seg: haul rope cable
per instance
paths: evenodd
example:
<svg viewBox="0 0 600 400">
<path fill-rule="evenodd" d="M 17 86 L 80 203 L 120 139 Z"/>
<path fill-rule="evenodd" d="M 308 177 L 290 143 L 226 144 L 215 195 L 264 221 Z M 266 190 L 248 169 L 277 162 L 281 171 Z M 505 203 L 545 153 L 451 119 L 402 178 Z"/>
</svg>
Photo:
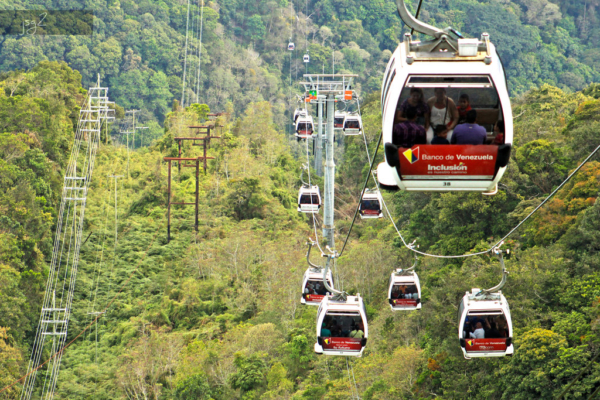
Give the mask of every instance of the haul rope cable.
<svg viewBox="0 0 600 400">
<path fill-rule="evenodd" d="M 463 258 L 487 254 L 491 252 L 510 236 L 530 218 L 554 196 L 600 149 L 600 145 L 598 145 L 584 160 L 576 169 L 572 171 L 562 183 L 554 190 L 532 211 L 502 238 L 487 250 L 478 252 L 460 255 L 437 255 L 424 252 L 417 250 L 415 246 L 408 244 L 399 230 L 389 210 L 385 201 L 382 196 L 382 203 L 396 231 L 406 248 L 418 254 L 429 257 L 451 259 Z M 381 132 L 373 158 L 370 158 L 369 150 L 367 144 L 363 127 L 363 137 L 365 141 L 366 151 L 370 161 L 370 165 L 369 172 L 366 178 L 361 195 L 361 199 L 367 186 L 382 138 L 384 132 Z M 354 225 L 360 206 L 360 199 L 352 222 L 341 252 L 334 257 L 340 257 L 344 250 L 349 239 L 350 234 Z M 378 189 L 381 193 L 378 180 L 375 180 Z M 360 115 L 360 106 L 357 99 L 358 106 Z"/>
<path fill-rule="evenodd" d="M 160 231 L 159 229 L 143 254 L 135 268 L 126 280 L 121 286 L 118 292 L 113 297 L 101 313 L 81 331 L 68 343 L 63 346 L 59 351 L 54 353 L 50 358 L 25 375 L 0 390 L 0 394 L 22 381 L 34 372 L 40 369 L 58 355 L 62 353 L 97 321 L 112 305 L 118 296 L 136 273 L 148 254 L 151 247 L 154 243 Z"/>
</svg>

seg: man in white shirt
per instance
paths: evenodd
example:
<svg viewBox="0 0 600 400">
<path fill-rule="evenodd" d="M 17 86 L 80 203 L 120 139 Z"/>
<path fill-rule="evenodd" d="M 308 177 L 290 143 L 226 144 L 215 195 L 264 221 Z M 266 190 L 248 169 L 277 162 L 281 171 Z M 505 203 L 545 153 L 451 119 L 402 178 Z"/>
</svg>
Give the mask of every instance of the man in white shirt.
<svg viewBox="0 0 600 400">
<path fill-rule="evenodd" d="M 477 322 L 476 324 L 476 328 L 474 332 L 470 332 L 469 334 L 470 338 L 477 339 L 481 339 L 485 338 L 485 332 L 483 328 L 483 326 L 481 322 Z"/>
</svg>

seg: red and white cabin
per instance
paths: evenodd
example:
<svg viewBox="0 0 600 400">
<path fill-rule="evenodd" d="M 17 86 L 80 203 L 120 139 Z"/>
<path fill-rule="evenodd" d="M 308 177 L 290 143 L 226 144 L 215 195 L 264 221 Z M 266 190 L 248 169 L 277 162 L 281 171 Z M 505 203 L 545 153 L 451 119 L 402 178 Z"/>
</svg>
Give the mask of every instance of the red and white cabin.
<svg viewBox="0 0 600 400">
<path fill-rule="evenodd" d="M 317 314 L 317 322 L 316 327 L 317 341 L 314 346 L 314 351 L 318 354 L 361 357 L 366 345 L 368 336 L 368 328 L 366 310 L 362 299 L 358 293 L 356 296 L 347 296 L 346 301 L 338 300 L 333 300 L 333 296 L 328 296 L 324 297 L 320 304 Z"/>
<path fill-rule="evenodd" d="M 301 114 L 298 117 L 296 121 L 296 130 L 295 137 L 302 139 L 307 139 L 312 138 L 314 131 L 314 125 L 312 116 L 309 116 Z"/>
<path fill-rule="evenodd" d="M 367 189 L 364 193 L 360 203 L 359 210 L 359 214 L 362 219 L 370 219 L 383 218 L 383 210 L 382 205 L 383 203 L 381 194 L 378 190 L 374 189 L 373 190 Z"/>
<path fill-rule="evenodd" d="M 386 161 L 378 165 L 377 174 L 379 182 L 384 188 L 391 190 L 426 191 L 479 191 L 488 194 L 496 193 L 498 184 L 507 167 L 513 139 L 513 119 L 504 69 L 494 46 L 484 34 L 481 41 L 474 39 L 457 39 L 459 52 L 438 50 L 430 52 L 419 51 L 419 42 L 412 42 L 408 33 L 392 56 L 383 77 L 382 90 L 382 127 Z M 458 106 L 460 95 L 468 95 L 471 107 L 477 111 L 477 123 L 485 127 L 487 134 L 486 144 L 476 145 L 440 145 L 422 144 L 407 148 L 398 147 L 393 142 L 393 129 L 395 124 L 399 123 L 400 105 L 410 97 L 410 91 L 415 88 L 423 92 L 423 102 L 434 96 L 435 88 L 444 88 L 447 96 Z M 504 138 L 494 136 L 494 125 L 499 121 L 504 121 Z M 430 126 L 427 135 L 427 144 L 433 137 L 433 130 Z M 454 131 L 449 131 L 447 138 L 450 142 Z"/>
<path fill-rule="evenodd" d="M 420 310 L 422 306 L 421 301 L 421 289 L 418 275 L 413 271 L 401 272 L 395 271 L 391 273 L 388 291 L 388 300 L 392 311 L 396 311 L 401 310 L 405 311 L 412 310 Z"/>
<path fill-rule="evenodd" d="M 482 294 L 480 289 L 474 288 L 470 293 L 466 292 L 459 306 L 458 314 L 459 322 L 458 332 L 460 345 L 466 359 L 481 357 L 502 357 L 507 355 L 512 356 L 514 352 L 512 341 L 513 329 L 511 316 L 508 304 L 501 291 L 488 294 Z M 473 338 L 479 322 L 485 332 L 483 338 Z"/>
<path fill-rule="evenodd" d="M 318 306 L 322 300 L 328 293 L 323 282 L 323 269 L 309 268 L 305 271 L 302 286 L 302 293 L 301 302 L 302 304 Z M 326 277 L 328 285 L 334 289 L 333 278 L 331 271 L 329 269 Z"/>
</svg>

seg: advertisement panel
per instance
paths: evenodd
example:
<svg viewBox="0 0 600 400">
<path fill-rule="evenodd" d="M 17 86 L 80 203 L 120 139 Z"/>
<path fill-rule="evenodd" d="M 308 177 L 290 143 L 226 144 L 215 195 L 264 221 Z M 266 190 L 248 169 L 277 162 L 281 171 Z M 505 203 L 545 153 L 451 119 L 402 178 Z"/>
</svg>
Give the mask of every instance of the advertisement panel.
<svg viewBox="0 0 600 400">
<path fill-rule="evenodd" d="M 417 305 L 417 300 L 415 299 L 394 299 L 393 301 L 393 305 L 396 306 L 403 307 L 401 306 L 410 307 L 416 307 Z"/>
<path fill-rule="evenodd" d="M 507 347 L 506 342 L 506 338 L 490 338 L 488 339 L 466 339 L 465 349 L 468 353 L 469 351 L 476 352 L 485 352 L 506 351 Z"/>
<path fill-rule="evenodd" d="M 446 179 L 453 180 L 461 179 L 493 180 L 498 150 L 498 145 L 420 145 L 409 148 L 399 148 L 401 178 L 409 180 L 442 180 Z"/>
<path fill-rule="evenodd" d="M 334 337 L 325 337 L 322 341 L 324 350 L 340 350 L 359 351 L 362 349 L 361 340 L 360 338 Z"/>
<path fill-rule="evenodd" d="M 324 295 L 310 294 L 303 294 L 305 301 L 313 303 L 320 303 L 325 296 Z"/>
</svg>

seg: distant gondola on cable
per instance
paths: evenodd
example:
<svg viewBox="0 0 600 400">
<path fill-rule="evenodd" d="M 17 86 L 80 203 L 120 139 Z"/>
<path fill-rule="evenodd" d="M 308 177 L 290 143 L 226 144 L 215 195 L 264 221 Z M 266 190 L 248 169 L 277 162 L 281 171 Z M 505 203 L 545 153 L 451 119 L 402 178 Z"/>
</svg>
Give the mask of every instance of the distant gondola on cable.
<svg viewBox="0 0 600 400">
<path fill-rule="evenodd" d="M 458 332 L 460 345 L 466 359 L 481 357 L 500 357 L 514 354 L 514 347 L 512 341 L 513 327 L 508 302 L 500 290 L 506 282 L 507 274 L 502 257 L 500 252 L 500 261 L 503 268 L 503 275 L 501 283 L 494 288 L 483 290 L 475 288 L 465 294 L 459 306 L 458 312 L 459 324 Z"/>
<path fill-rule="evenodd" d="M 323 282 L 324 274 L 324 268 L 314 264 L 309 259 L 311 248 L 315 243 L 311 241 L 307 252 L 307 260 L 310 266 L 305 272 L 303 277 L 301 302 L 302 304 L 318 306 L 323 298 L 327 295 L 331 295 L 333 293 L 328 292 Z M 332 288 L 334 288 L 333 276 L 330 270 L 327 270 L 325 279 L 327 280 L 327 284 Z"/>
<path fill-rule="evenodd" d="M 343 130 L 344 122 L 344 121 L 346 114 L 344 111 L 335 111 L 334 118 L 334 130 Z"/>
<path fill-rule="evenodd" d="M 299 115 L 296 121 L 296 131 L 295 136 L 299 139 L 297 140 L 303 139 L 307 139 L 312 138 L 314 131 L 314 125 L 312 116 L 303 115 Z"/>
<path fill-rule="evenodd" d="M 382 127 L 386 161 L 378 166 L 378 179 L 383 188 L 392 190 L 427 191 L 479 191 L 485 194 L 495 194 L 500 180 L 506 169 L 510 156 L 513 134 L 513 121 L 504 68 L 497 51 L 485 32 L 480 39 L 465 39 L 456 30 L 449 28 L 442 30 L 418 21 L 407 10 L 403 0 L 397 0 L 398 12 L 407 26 L 434 39 L 426 41 L 413 41 L 408 33 L 391 57 L 383 77 L 381 102 L 382 106 Z M 425 142 L 405 140 L 401 135 L 393 135 L 396 125 L 406 122 L 408 113 L 416 115 L 416 122 L 427 128 Z M 468 121 L 470 126 L 455 127 Z M 480 127 L 476 127 L 470 122 L 473 118 Z M 495 126 L 499 127 L 501 134 L 495 134 Z"/>
<path fill-rule="evenodd" d="M 391 273 L 388 290 L 388 300 L 391 307 L 392 311 L 403 310 L 420 310 L 422 306 L 421 301 L 421 290 L 419 278 L 414 269 L 417 264 L 417 260 L 415 256 L 415 262 L 413 266 L 407 269 L 398 269 Z"/>
<path fill-rule="evenodd" d="M 310 62 L 310 58 L 308 53 L 307 53 L 306 54 L 305 53 L 303 57 L 303 61 L 304 63 L 308 63 Z"/>
<path fill-rule="evenodd" d="M 345 135 L 349 136 L 352 135 L 357 135 L 361 134 L 363 129 L 362 120 L 361 116 L 357 113 L 346 113 L 342 128 Z"/>
<path fill-rule="evenodd" d="M 362 219 L 368 219 L 381 218 L 383 217 L 382 200 L 381 193 L 376 189 L 371 190 L 367 189 L 366 190 L 362 197 L 359 208 L 359 214 Z"/>
<path fill-rule="evenodd" d="M 317 185 L 311 185 L 305 184 L 299 189 L 298 202 L 298 206 L 297 211 L 305 213 L 318 213 L 321 206 L 321 201 L 320 190 Z"/>
<path fill-rule="evenodd" d="M 317 337 L 317 341 L 314 346 L 314 351 L 318 354 L 361 357 L 366 345 L 368 336 L 368 328 L 366 310 L 362 299 L 358 293 L 356 296 L 347 296 L 345 300 L 341 299 L 336 300 L 334 295 L 324 297 L 321 302 L 317 314 L 317 324 L 316 329 Z"/>
<path fill-rule="evenodd" d="M 291 51 L 295 50 L 295 46 L 294 42 L 290 41 L 288 44 L 288 47 L 287 47 L 289 51 Z"/>
<path fill-rule="evenodd" d="M 319 305 L 321 301 L 328 293 L 323 283 L 323 273 L 322 269 L 314 268 L 311 267 L 306 270 L 303 278 L 301 303 L 309 305 Z M 330 287 L 334 287 L 333 278 L 331 272 L 329 270 L 326 278 Z"/>
<path fill-rule="evenodd" d="M 296 108 L 294 112 L 294 116 L 293 119 L 294 123 L 296 123 L 299 116 L 304 115 L 304 116 L 308 115 L 308 113 L 306 109 L 302 108 Z"/>
</svg>

